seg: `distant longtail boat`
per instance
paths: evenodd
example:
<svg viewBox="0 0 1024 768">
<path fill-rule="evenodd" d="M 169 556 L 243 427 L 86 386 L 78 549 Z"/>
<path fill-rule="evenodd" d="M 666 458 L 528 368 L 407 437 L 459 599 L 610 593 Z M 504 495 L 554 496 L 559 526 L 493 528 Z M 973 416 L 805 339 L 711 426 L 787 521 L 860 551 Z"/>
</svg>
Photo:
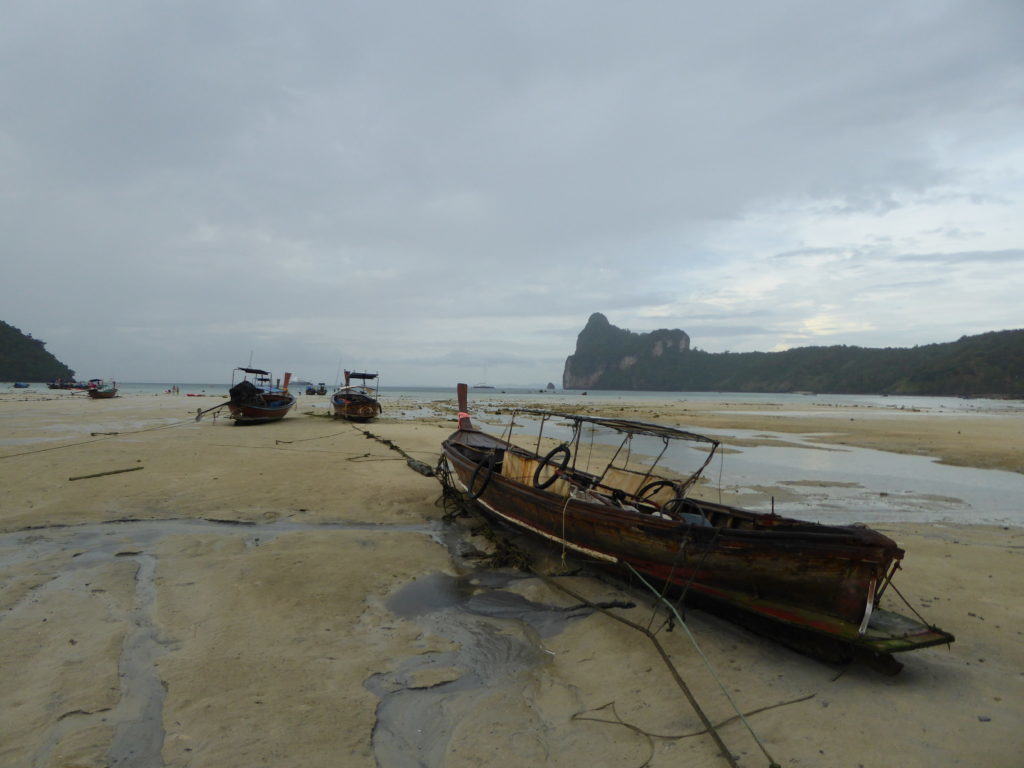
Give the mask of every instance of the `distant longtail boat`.
<svg viewBox="0 0 1024 768">
<path fill-rule="evenodd" d="M 285 373 L 283 387 L 279 388 L 273 384 L 270 372 L 260 369 L 245 368 L 239 367 L 233 372 L 232 385 L 229 391 L 229 401 L 225 404 L 237 424 L 263 423 L 282 419 L 295 404 L 296 398 L 288 390 L 291 373 Z M 238 372 L 242 372 L 242 380 L 236 384 L 234 375 Z"/>
<path fill-rule="evenodd" d="M 382 411 L 382 407 L 376 397 L 377 389 L 367 386 L 365 382 L 378 379 L 379 373 L 356 372 L 344 370 L 344 386 L 339 388 L 332 397 L 332 401 L 335 417 L 360 422 L 366 422 L 376 418 Z M 360 380 L 363 384 L 351 384 L 352 380 Z"/>
<path fill-rule="evenodd" d="M 86 390 L 89 397 L 95 399 L 108 399 L 116 397 L 118 391 L 116 387 L 116 382 L 112 382 L 108 385 L 101 380 L 95 379 L 90 381 L 88 389 Z"/>
</svg>

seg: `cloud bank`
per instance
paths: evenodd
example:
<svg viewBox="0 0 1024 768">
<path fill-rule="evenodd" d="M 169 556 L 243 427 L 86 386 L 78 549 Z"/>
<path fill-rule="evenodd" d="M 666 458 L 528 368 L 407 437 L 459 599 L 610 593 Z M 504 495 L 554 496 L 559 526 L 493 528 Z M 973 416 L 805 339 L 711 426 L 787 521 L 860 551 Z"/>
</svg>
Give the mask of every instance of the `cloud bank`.
<svg viewBox="0 0 1024 768">
<path fill-rule="evenodd" d="M 0 33 L 0 221 L 4 236 L 0 317 L 33 333 L 80 373 L 129 380 L 221 380 L 246 359 L 317 380 L 332 379 L 338 362 L 386 371 L 388 383 L 441 384 L 487 376 L 497 383 L 556 382 L 578 332 L 593 310 L 629 328 L 683 327 L 700 349 L 741 351 L 813 344 L 913 345 L 1021 325 L 1024 182 L 1024 56 L 1019 41 L 1024 9 L 1019 3 L 944 1 L 824 5 L 808 2 L 632 5 L 587 2 L 494 4 L 200 3 L 19 4 L 7 9 Z"/>
</svg>

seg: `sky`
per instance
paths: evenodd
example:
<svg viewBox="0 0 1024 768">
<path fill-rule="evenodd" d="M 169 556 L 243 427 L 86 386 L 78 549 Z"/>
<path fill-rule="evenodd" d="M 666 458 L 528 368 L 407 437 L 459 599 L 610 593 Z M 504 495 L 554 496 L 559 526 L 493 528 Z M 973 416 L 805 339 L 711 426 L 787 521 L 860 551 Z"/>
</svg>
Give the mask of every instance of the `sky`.
<svg viewBox="0 0 1024 768">
<path fill-rule="evenodd" d="M 459 380 L 506 385 L 560 382 L 564 360 L 592 311 L 631 331 L 682 327 L 697 348 L 712 351 L 778 350 L 807 345 L 911 346 L 1024 325 L 1024 8 L 1019 0 L 867 0 L 858 3 L 780 2 L 380 2 L 61 2 L 5 3 L 0 37 L 0 318 L 34 335 L 81 376 L 157 382 L 229 380 L 232 367 L 246 363 L 332 382 L 340 365 L 381 371 L 384 385 L 448 385 Z"/>
</svg>

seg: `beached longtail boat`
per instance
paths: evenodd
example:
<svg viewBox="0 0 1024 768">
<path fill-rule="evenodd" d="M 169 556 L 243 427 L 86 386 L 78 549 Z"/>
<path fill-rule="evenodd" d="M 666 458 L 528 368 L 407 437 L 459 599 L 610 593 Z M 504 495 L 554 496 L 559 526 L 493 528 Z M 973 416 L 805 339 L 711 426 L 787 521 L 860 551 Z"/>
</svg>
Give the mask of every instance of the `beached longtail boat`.
<svg viewBox="0 0 1024 768">
<path fill-rule="evenodd" d="M 952 634 L 878 606 L 905 553 L 891 539 L 861 524 L 825 525 L 693 499 L 689 494 L 720 445 L 712 438 L 658 424 L 516 408 L 501 438 L 475 429 L 467 412 L 467 386 L 460 383 L 458 429 L 441 444 L 449 483 L 486 515 L 600 564 L 632 567 L 637 573 L 684 593 L 685 597 L 810 654 L 838 662 L 861 656 L 891 674 L 901 667 L 890 654 L 954 641 Z M 512 435 L 531 423 L 540 431 L 528 448 L 512 443 Z M 698 469 L 681 475 L 665 454 L 685 453 Z M 550 451 L 552 432 L 558 442 Z"/>
<path fill-rule="evenodd" d="M 229 401 L 225 403 L 237 424 L 263 423 L 282 419 L 295 404 L 296 399 L 288 390 L 291 373 L 285 373 L 283 386 L 279 387 L 273 384 L 270 372 L 258 369 L 238 367 L 232 374 L 232 385 L 229 390 Z M 239 371 L 242 375 L 241 381 L 235 383 L 236 376 Z"/>
<path fill-rule="evenodd" d="M 89 397 L 96 399 L 107 399 L 116 397 L 118 391 L 116 387 L 116 381 L 109 384 L 105 384 L 100 380 L 90 380 L 88 389 L 86 390 Z"/>
<path fill-rule="evenodd" d="M 332 401 L 335 417 L 360 422 L 366 422 L 375 418 L 382 412 L 382 408 L 376 397 L 377 389 L 367 386 L 365 381 L 378 379 L 379 373 L 356 372 L 345 370 L 344 375 L 345 384 L 337 390 L 332 397 Z M 361 380 L 362 384 L 353 385 L 351 380 Z"/>
</svg>

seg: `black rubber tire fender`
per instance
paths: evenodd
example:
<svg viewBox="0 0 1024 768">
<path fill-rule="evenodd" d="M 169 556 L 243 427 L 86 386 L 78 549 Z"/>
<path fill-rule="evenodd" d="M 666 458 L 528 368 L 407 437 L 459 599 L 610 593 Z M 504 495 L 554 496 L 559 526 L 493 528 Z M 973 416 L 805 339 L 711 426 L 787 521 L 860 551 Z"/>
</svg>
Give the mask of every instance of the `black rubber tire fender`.
<svg viewBox="0 0 1024 768">
<path fill-rule="evenodd" d="M 494 474 L 495 454 L 490 454 L 482 461 L 478 463 L 471 476 L 467 488 L 467 495 L 469 499 L 475 500 L 481 497 L 489 485 Z M 480 473 L 486 467 L 487 473 L 479 490 L 475 491 L 473 489 Z"/>
<path fill-rule="evenodd" d="M 536 489 L 545 489 L 552 485 L 558 477 L 560 473 L 564 471 L 571 457 L 571 452 L 567 444 L 563 443 L 553 449 L 541 460 L 536 469 L 533 478 L 533 484 Z M 544 483 L 540 482 L 540 475 L 542 471 L 553 459 L 559 453 L 564 453 L 564 457 L 562 461 L 556 468 L 553 474 Z"/>
</svg>

